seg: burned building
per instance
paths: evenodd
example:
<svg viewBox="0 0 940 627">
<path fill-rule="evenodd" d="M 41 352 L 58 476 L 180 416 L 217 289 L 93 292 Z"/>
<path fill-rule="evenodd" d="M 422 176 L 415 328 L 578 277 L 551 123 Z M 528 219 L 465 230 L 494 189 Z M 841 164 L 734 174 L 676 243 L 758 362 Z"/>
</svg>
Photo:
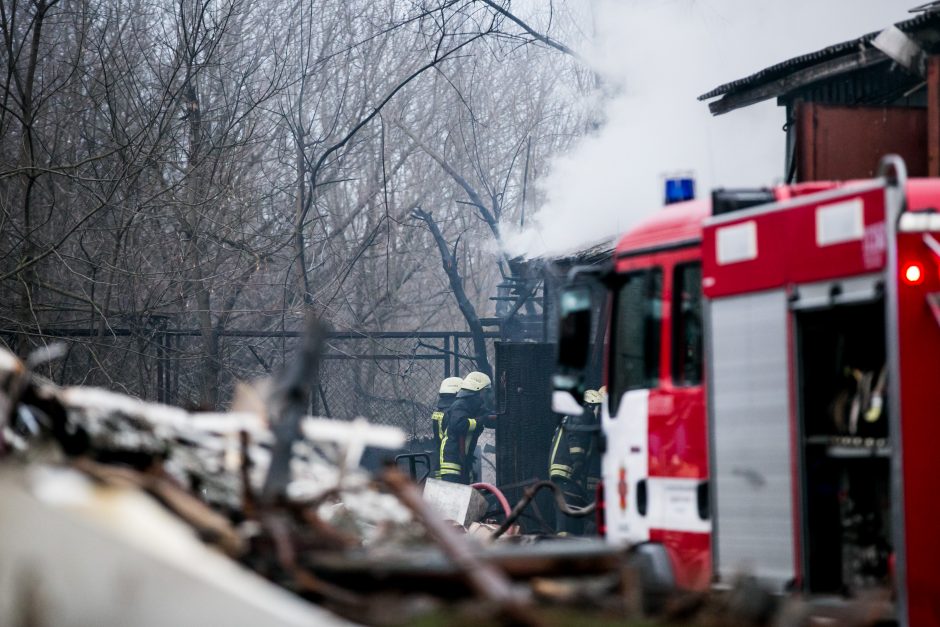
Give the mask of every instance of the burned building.
<svg viewBox="0 0 940 627">
<path fill-rule="evenodd" d="M 786 182 L 874 177 L 879 158 L 892 152 L 904 158 L 911 176 L 940 176 L 940 3 L 935 2 L 915 9 L 915 17 L 878 31 L 783 61 L 745 77 L 724 84 L 700 96 L 699 100 L 710 100 L 709 109 L 715 116 L 774 98 L 785 111 L 786 150 L 785 167 Z"/>
<path fill-rule="evenodd" d="M 609 261 L 616 241 L 611 238 L 569 254 L 528 258 L 520 257 L 511 261 L 514 279 L 505 281 L 499 287 L 497 312 L 504 315 L 485 321 L 499 328 L 500 340 L 496 344 L 496 384 L 499 418 L 496 437 L 497 482 L 511 501 L 521 498 L 524 488 L 539 479 L 547 479 L 551 439 L 560 417 L 551 410 L 551 379 L 556 361 L 559 296 L 570 270 L 576 266 L 595 265 Z M 555 508 L 551 495 L 544 491 L 536 501 L 536 507 L 522 521 L 531 531 L 554 525 Z M 591 354 L 594 366 L 593 384 L 600 385 L 605 321 L 602 315 L 593 315 L 596 332 Z M 606 291 L 599 285 L 594 288 L 594 314 L 606 312 Z"/>
</svg>

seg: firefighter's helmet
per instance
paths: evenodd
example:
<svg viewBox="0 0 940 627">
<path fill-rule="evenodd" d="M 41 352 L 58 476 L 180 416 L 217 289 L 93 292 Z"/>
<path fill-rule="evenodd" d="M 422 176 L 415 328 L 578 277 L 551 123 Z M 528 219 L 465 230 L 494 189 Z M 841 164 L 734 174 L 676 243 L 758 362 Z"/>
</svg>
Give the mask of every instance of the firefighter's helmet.
<svg viewBox="0 0 940 627">
<path fill-rule="evenodd" d="M 439 394 L 456 394 L 459 390 L 463 381 L 460 377 L 450 377 L 443 380 L 440 387 Z"/>
<path fill-rule="evenodd" d="M 607 398 L 607 389 L 606 385 L 604 385 L 597 389 L 599 394 L 600 394 L 602 398 Z"/>
<path fill-rule="evenodd" d="M 584 396 L 584 402 L 587 404 L 595 405 L 603 402 L 603 396 L 599 391 L 590 389 L 585 391 Z"/>
<path fill-rule="evenodd" d="M 490 377 L 483 373 L 475 371 L 470 373 L 464 378 L 460 387 L 462 390 L 466 390 L 476 392 L 488 387 L 491 385 Z"/>
</svg>

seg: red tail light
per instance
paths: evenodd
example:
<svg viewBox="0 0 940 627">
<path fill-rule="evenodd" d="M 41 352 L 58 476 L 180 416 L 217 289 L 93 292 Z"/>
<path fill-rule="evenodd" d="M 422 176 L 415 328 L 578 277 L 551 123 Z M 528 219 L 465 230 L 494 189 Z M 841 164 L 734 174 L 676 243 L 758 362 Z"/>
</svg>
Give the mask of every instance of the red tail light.
<svg viewBox="0 0 940 627">
<path fill-rule="evenodd" d="M 595 500 L 596 504 L 595 509 L 595 517 L 597 532 L 600 537 L 606 537 L 605 500 L 604 496 L 605 494 L 603 481 L 599 481 L 596 487 L 595 494 Z"/>
<path fill-rule="evenodd" d="M 925 276 L 922 264 L 915 262 L 908 262 L 903 266 L 902 273 L 902 278 L 905 283 L 909 285 L 919 285 L 924 282 Z"/>
</svg>

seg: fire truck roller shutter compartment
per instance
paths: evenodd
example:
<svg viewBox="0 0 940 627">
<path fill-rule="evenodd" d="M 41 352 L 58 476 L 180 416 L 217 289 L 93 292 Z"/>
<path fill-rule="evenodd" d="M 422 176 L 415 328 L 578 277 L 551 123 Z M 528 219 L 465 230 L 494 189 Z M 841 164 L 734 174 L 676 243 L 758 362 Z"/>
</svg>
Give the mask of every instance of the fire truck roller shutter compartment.
<svg viewBox="0 0 940 627">
<path fill-rule="evenodd" d="M 806 590 L 816 593 L 858 593 L 886 582 L 891 545 L 890 454 L 886 386 L 885 308 L 880 275 L 870 275 L 797 286 L 791 306 L 794 311 L 799 432 L 802 448 L 800 476 L 803 507 L 803 568 Z"/>
<path fill-rule="evenodd" d="M 715 516 L 714 567 L 721 580 L 730 581 L 742 574 L 753 575 L 777 590 L 782 590 L 794 576 L 794 561 L 791 468 L 791 436 L 787 357 L 787 298 L 783 289 L 710 300 L 711 347 L 712 443 Z"/>
</svg>

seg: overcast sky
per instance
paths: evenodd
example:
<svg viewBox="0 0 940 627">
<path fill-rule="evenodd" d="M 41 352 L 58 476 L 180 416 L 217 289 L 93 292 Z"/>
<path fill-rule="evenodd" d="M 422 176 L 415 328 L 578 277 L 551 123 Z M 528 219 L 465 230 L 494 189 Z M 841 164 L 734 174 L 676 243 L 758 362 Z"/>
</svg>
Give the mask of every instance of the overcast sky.
<svg viewBox="0 0 940 627">
<path fill-rule="evenodd" d="M 604 104 L 606 123 L 597 133 L 580 141 L 571 152 L 555 160 L 551 173 L 541 181 L 548 201 L 536 211 L 533 228 L 508 236 L 510 252 L 534 255 L 572 250 L 622 232 L 661 206 L 663 174 L 687 171 L 694 173 L 700 196 L 715 186 L 759 186 L 781 181 L 784 167 L 784 111 L 772 100 L 714 118 L 696 97 L 723 83 L 739 78 L 778 62 L 874 31 L 912 16 L 907 12 L 918 0 L 592 0 L 596 37 L 582 46 L 592 65 L 619 94 Z"/>
</svg>

